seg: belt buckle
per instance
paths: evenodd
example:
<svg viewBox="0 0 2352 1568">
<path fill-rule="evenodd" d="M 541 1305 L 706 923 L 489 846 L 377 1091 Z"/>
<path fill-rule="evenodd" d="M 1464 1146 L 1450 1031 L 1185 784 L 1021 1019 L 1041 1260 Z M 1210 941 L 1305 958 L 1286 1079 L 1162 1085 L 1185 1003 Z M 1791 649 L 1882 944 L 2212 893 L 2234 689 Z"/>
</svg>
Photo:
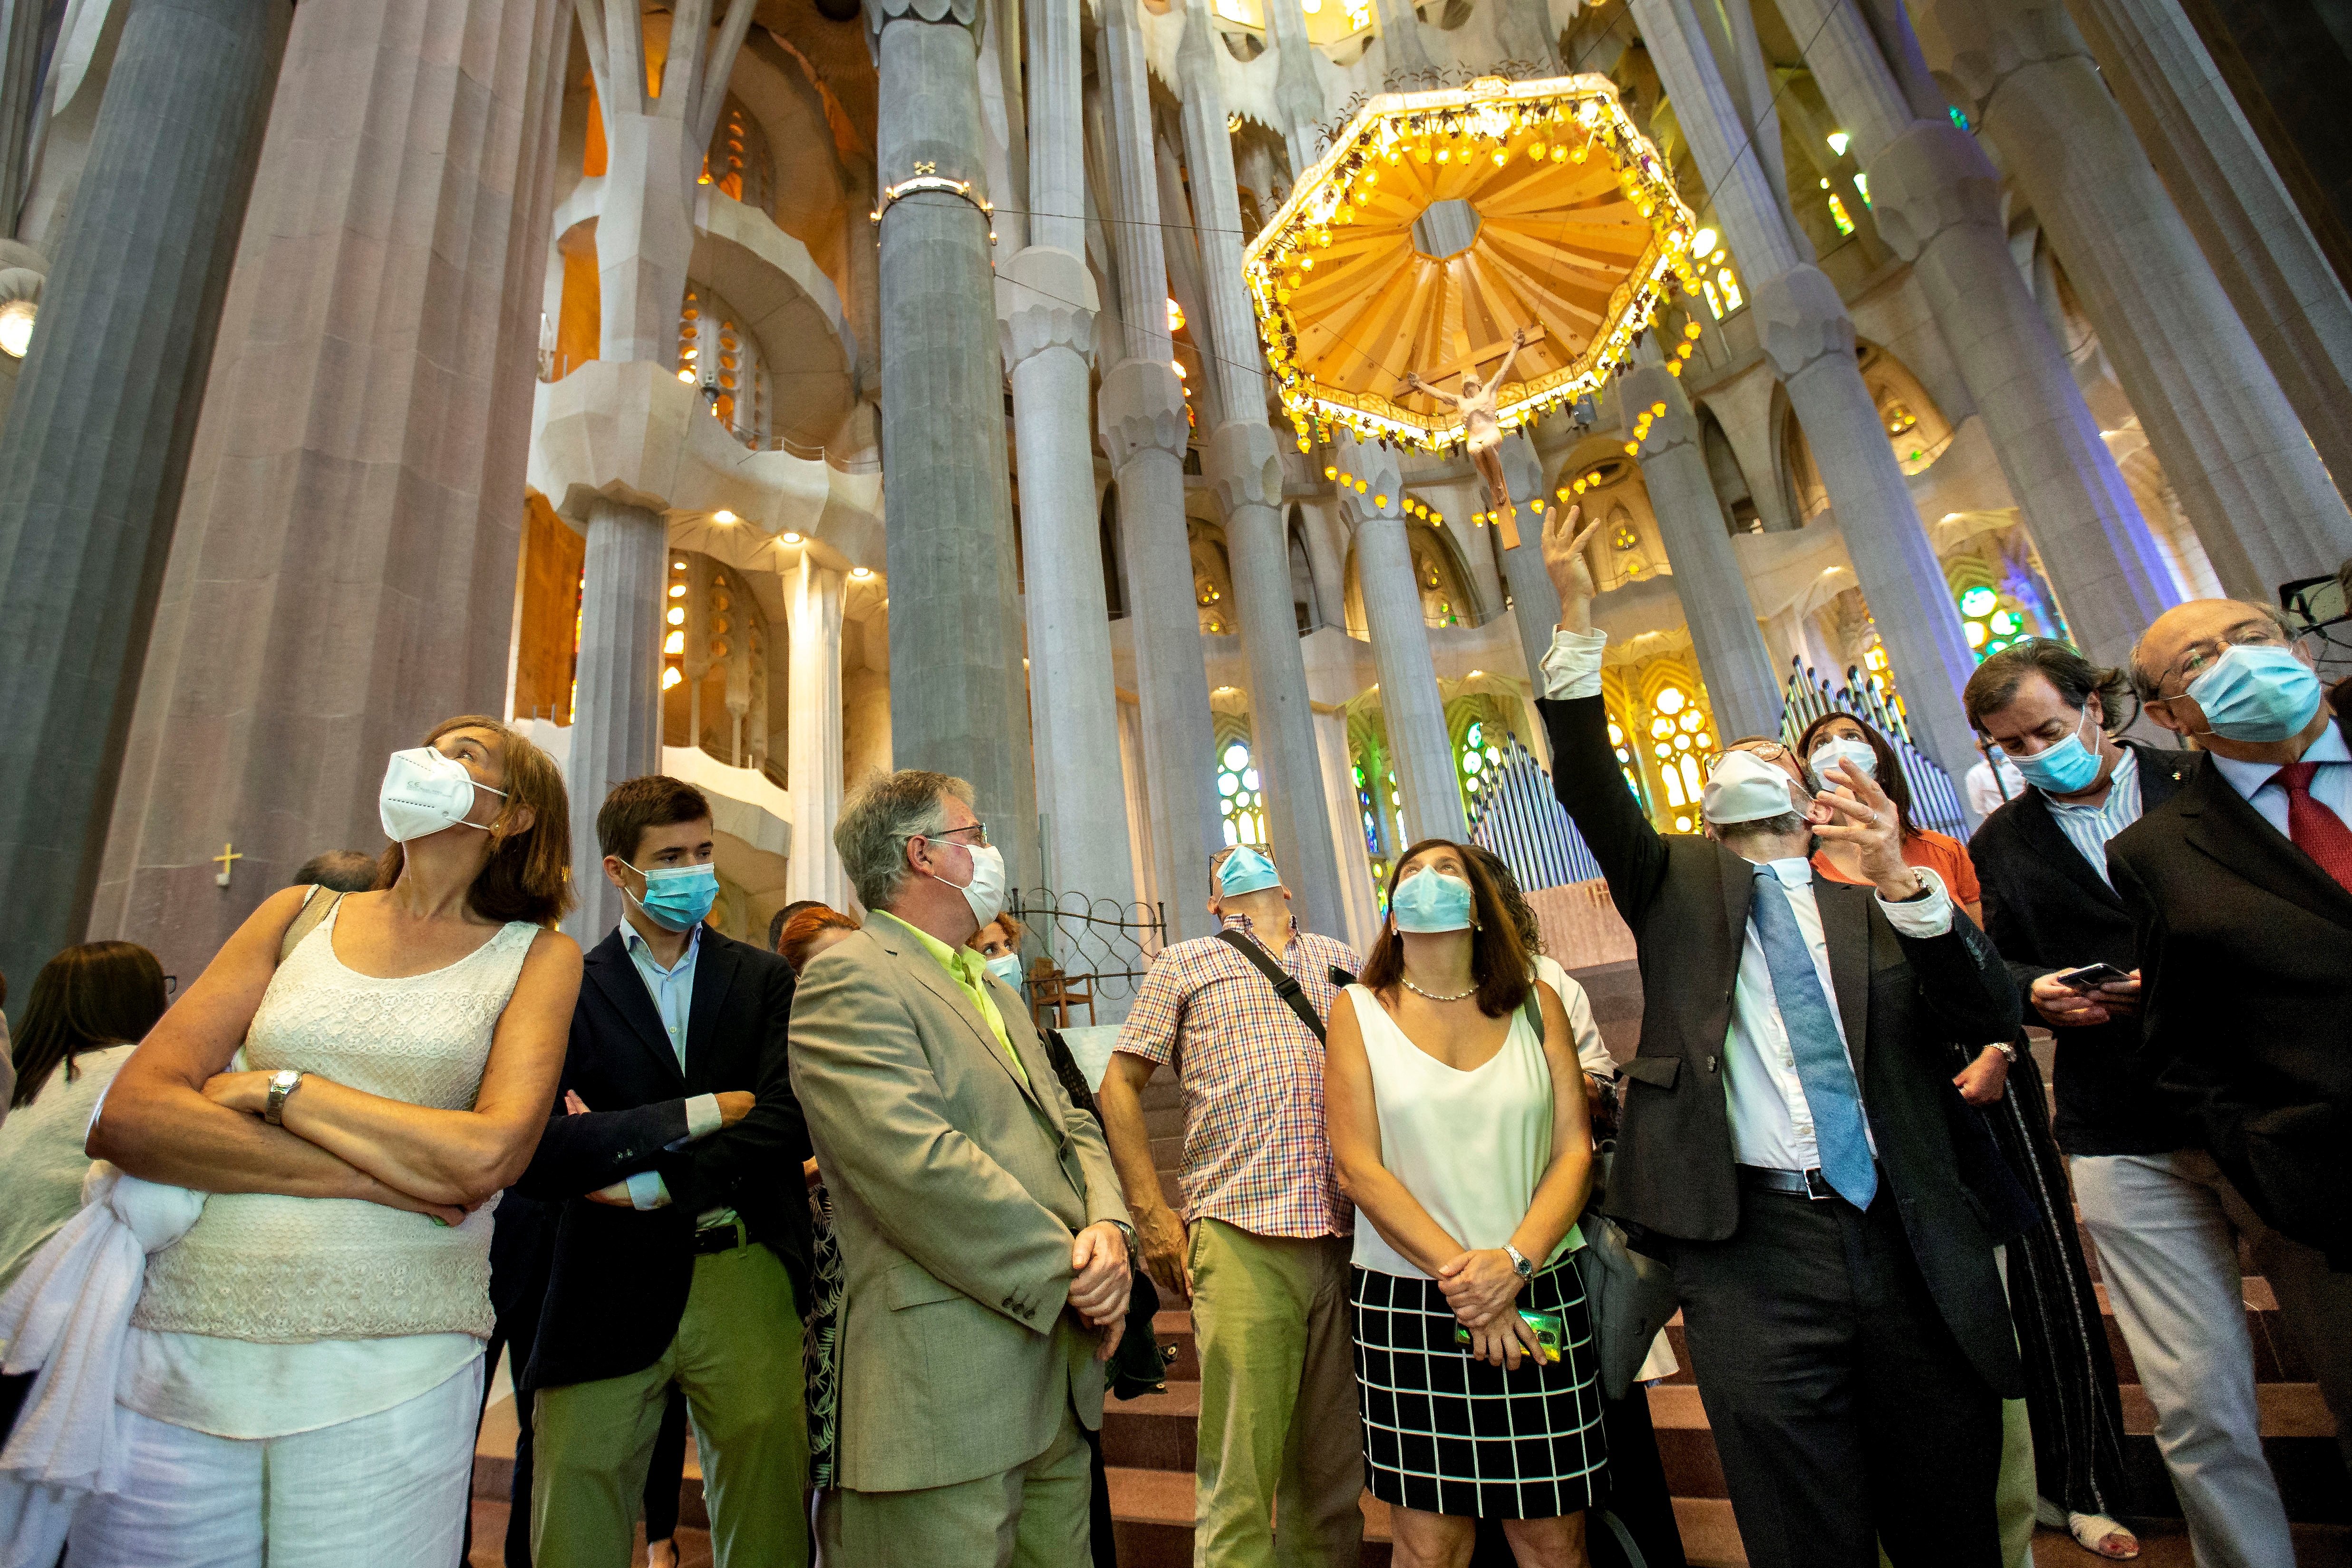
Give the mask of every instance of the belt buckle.
<svg viewBox="0 0 2352 1568">
<path fill-rule="evenodd" d="M 1819 1168 L 1809 1168 L 1803 1173 L 1804 1193 L 1811 1201 L 1818 1202 L 1832 1199 L 1837 1195 Z"/>
</svg>

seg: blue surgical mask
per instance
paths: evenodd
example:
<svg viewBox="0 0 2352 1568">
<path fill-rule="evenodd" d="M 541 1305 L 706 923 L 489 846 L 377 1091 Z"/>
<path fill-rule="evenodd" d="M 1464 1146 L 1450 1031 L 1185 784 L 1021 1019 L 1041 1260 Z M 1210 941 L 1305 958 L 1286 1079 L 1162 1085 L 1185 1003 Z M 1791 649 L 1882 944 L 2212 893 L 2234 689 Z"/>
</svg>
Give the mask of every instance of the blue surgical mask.
<svg viewBox="0 0 2352 1568">
<path fill-rule="evenodd" d="M 1437 933 L 1469 929 L 1473 924 L 1473 889 L 1462 878 L 1433 870 L 1423 870 L 1400 882 L 1392 896 L 1391 909 L 1399 931 L 1418 933 Z"/>
<path fill-rule="evenodd" d="M 2075 731 L 2058 743 L 2031 756 L 2017 756 L 2010 760 L 2030 784 L 2049 794 L 2071 795 L 2090 788 L 2097 777 L 2102 762 L 2098 753 L 2085 746 L 2081 735 L 2090 718 L 2086 708 Z"/>
<path fill-rule="evenodd" d="M 1009 987 L 1018 990 L 1022 981 L 1021 961 L 1017 953 L 1008 953 L 987 959 L 986 967 L 989 972 Z"/>
<path fill-rule="evenodd" d="M 2299 733 L 2318 710 L 2323 695 L 2319 677 L 2286 647 L 2243 645 L 2230 647 L 2215 663 L 2189 684 L 2185 694 L 2201 709 L 2211 734 L 2249 743 L 2284 741 Z"/>
<path fill-rule="evenodd" d="M 1217 880 L 1221 895 L 1238 896 L 1281 886 L 1280 875 L 1271 859 L 1253 847 L 1241 846 L 1219 865 Z"/>
<path fill-rule="evenodd" d="M 671 931 L 688 931 L 709 915 L 716 901 L 719 888 L 713 865 L 700 865 L 644 871 L 647 887 L 643 900 L 635 900 L 656 923 Z"/>
</svg>

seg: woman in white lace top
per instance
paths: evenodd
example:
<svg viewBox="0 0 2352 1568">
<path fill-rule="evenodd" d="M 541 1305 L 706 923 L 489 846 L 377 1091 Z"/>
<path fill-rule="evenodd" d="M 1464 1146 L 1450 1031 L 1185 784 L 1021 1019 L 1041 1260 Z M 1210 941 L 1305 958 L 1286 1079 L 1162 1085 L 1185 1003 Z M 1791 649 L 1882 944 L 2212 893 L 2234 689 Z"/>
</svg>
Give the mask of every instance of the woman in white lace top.
<svg viewBox="0 0 2352 1568">
<path fill-rule="evenodd" d="M 193 1229 L 149 1259 L 118 1386 L 131 1471 L 120 1493 L 91 1497 L 73 1521 L 68 1563 L 78 1565 L 340 1563 L 446 1568 L 459 1553 L 491 1313 L 486 1289 L 492 1200 L 527 1164 L 551 1107 L 582 971 L 577 945 L 551 928 L 568 904 L 569 814 L 562 778 L 548 756 L 494 720 L 463 716 L 436 726 L 421 749 L 394 754 L 380 801 L 389 847 L 374 891 L 343 896 L 294 888 L 265 900 L 119 1071 L 90 1133 L 89 1151 L 134 1175 L 210 1194 Z"/>
</svg>

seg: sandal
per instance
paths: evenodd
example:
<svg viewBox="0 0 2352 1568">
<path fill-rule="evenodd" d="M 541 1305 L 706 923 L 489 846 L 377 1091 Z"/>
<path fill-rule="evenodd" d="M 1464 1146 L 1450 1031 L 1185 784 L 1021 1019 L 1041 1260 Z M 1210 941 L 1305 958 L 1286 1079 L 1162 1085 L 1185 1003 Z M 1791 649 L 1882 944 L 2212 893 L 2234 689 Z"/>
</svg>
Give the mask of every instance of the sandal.
<svg viewBox="0 0 2352 1568">
<path fill-rule="evenodd" d="M 2140 1545 L 2134 1532 L 2109 1516 L 2064 1511 L 2044 1498 L 2036 1497 L 2036 1522 L 2049 1528 L 2064 1528 L 2084 1549 L 2108 1561 L 2128 1561 L 2139 1556 Z"/>
</svg>

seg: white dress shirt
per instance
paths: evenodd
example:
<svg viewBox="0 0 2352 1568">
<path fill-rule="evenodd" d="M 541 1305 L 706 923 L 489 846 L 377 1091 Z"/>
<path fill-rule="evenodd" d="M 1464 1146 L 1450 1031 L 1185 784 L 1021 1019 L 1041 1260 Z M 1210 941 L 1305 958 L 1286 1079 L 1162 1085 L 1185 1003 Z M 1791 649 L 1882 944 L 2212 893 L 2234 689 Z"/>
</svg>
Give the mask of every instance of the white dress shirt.
<svg viewBox="0 0 2352 1568">
<path fill-rule="evenodd" d="M 2010 800 L 2017 798 L 2028 786 L 2020 770 L 2005 755 L 2000 763 L 1997 778 L 1994 767 L 1990 760 L 1980 760 L 1969 768 L 1964 776 L 1964 784 L 1971 807 L 1979 818 L 1989 816 Z"/>
<path fill-rule="evenodd" d="M 1768 960 L 1752 914 L 1745 931 L 1724 1055 L 1724 1077 L 1736 1163 L 1801 1173 L 1821 1165 L 1814 1126 L 1772 986 Z M 1764 863 L 1786 891 L 1795 921 L 1811 956 L 1831 1016 L 1845 1038 L 1809 860 L 1797 857 Z M 1562 630 L 1543 659 L 1547 698 L 1556 700 L 1597 695 L 1606 633 L 1579 634 Z M 1930 889 L 1927 896 L 1894 904 L 1874 894 L 1878 907 L 1899 933 L 1926 938 L 1944 935 L 1950 928 L 1954 905 L 1939 878 L 1929 868 L 1913 868 Z"/>
<path fill-rule="evenodd" d="M 2310 786 L 2311 796 L 2352 827 L 2352 750 L 2348 750 L 2340 726 L 2332 722 L 2306 748 L 2300 760 L 2320 764 Z M 2282 835 L 2289 837 L 2287 790 L 2275 779 L 2281 764 L 2232 760 L 2209 753 L 2209 760 L 2229 784 Z"/>
</svg>

